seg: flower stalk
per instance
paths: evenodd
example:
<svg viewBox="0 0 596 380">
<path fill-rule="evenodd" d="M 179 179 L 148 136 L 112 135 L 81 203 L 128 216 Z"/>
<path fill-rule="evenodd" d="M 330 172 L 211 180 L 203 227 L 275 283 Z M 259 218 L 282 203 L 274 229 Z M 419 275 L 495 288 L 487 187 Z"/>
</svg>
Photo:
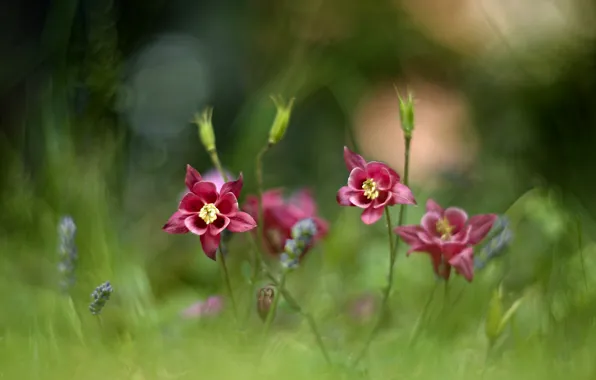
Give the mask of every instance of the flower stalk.
<svg viewBox="0 0 596 380">
<path fill-rule="evenodd" d="M 225 256 L 222 250 L 221 245 L 219 248 L 219 260 L 222 272 L 227 289 L 230 299 L 234 315 L 236 322 L 238 321 L 238 315 L 236 303 L 233 290 L 231 284 L 230 276 L 228 270 L 226 261 Z"/>
<path fill-rule="evenodd" d="M 387 311 L 390 297 L 394 281 L 394 267 L 397 256 L 400 239 L 393 243 L 392 231 L 392 227 L 389 209 L 385 206 L 385 214 L 388 227 L 389 239 L 389 250 L 390 256 L 388 274 L 388 283 L 384 290 L 380 309 L 379 310 L 379 316 L 363 348 L 354 361 L 354 367 L 358 364 L 367 353 L 371 343 L 376 337 L 382 325 L 383 317 Z M 414 129 L 413 100 L 410 93 L 406 102 L 398 95 L 400 106 L 401 125 L 404 132 L 405 151 L 404 152 L 404 169 L 402 183 L 406 189 L 409 185 L 409 176 L 410 154 L 412 135 Z M 402 226 L 405 220 L 406 208 L 406 202 L 401 202 L 398 219 L 398 226 Z"/>
</svg>

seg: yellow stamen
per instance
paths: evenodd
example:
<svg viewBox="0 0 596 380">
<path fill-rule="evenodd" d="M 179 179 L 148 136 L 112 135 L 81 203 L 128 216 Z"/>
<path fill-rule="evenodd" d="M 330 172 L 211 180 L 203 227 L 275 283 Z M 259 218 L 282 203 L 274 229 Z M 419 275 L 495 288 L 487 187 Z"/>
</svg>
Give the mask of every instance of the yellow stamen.
<svg viewBox="0 0 596 380">
<path fill-rule="evenodd" d="M 369 178 L 369 179 L 365 180 L 362 185 L 362 189 L 364 190 L 364 194 L 368 199 L 372 200 L 376 199 L 379 195 L 379 191 L 377 189 L 377 185 L 375 181 L 374 180 Z"/>
<path fill-rule="evenodd" d="M 204 220 L 206 224 L 210 224 L 214 222 L 217 218 L 217 213 L 218 215 L 219 211 L 215 206 L 214 204 L 210 203 L 204 205 L 199 212 L 199 217 Z"/>
<path fill-rule="evenodd" d="M 438 221 L 437 220 L 436 226 L 437 232 L 442 235 L 441 236 L 442 241 L 443 240 L 447 240 L 451 238 L 454 227 L 450 225 L 448 220 L 446 219 L 448 218 L 443 217 L 443 218 Z"/>
</svg>

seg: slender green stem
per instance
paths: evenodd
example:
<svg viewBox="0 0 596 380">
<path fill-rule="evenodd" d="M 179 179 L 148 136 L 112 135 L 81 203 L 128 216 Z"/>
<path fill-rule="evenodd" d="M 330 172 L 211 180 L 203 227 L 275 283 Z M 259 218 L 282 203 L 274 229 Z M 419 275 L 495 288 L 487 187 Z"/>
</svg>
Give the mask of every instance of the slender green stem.
<svg viewBox="0 0 596 380">
<path fill-rule="evenodd" d="M 394 245 L 392 227 L 390 215 L 388 208 L 385 208 L 385 214 L 388 226 L 389 244 L 390 259 L 389 266 L 388 285 L 384 290 L 378 319 L 366 341 L 363 348 L 354 361 L 354 367 L 362 360 L 369 348 L 371 343 L 376 337 L 381 328 L 384 317 L 387 311 L 389 299 L 393 285 L 394 275 L 394 267 L 397 256 L 399 244 L 401 240 L 398 238 Z M 405 155 L 403 184 L 407 186 L 409 181 L 410 150 L 411 142 L 411 137 L 405 137 Z M 405 219 L 406 209 L 406 205 L 402 204 L 400 207 L 398 221 L 398 226 L 402 226 Z"/>
<path fill-rule="evenodd" d="M 219 261 L 221 264 L 222 272 L 230 298 L 232 306 L 235 319 L 238 320 L 238 314 L 235 300 L 232 288 L 229 274 L 225 257 L 220 247 L 219 252 Z"/>
<path fill-rule="evenodd" d="M 409 185 L 409 175 L 410 159 L 411 141 L 411 137 L 405 137 L 405 150 L 404 173 L 402 183 L 407 186 Z M 398 226 L 402 226 L 404 222 L 406 214 L 406 207 L 402 204 L 400 207 L 398 219 Z M 393 248 L 393 253 L 392 251 L 393 256 L 397 256 L 398 250 L 400 245 L 401 239 L 397 239 L 397 241 Z"/>
<path fill-rule="evenodd" d="M 427 312 L 436 292 L 437 286 L 438 288 L 439 281 L 436 281 L 421 313 L 413 330 L 409 343 L 410 346 L 412 346 L 416 339 L 420 330 L 420 325 L 421 327 L 422 323 L 426 316 Z"/>
<path fill-rule="evenodd" d="M 276 279 L 266 267 L 265 270 L 267 274 L 271 281 L 275 284 L 291 309 L 300 314 L 306 319 L 320 349 L 327 363 L 331 366 L 332 362 L 323 340 L 316 323 L 312 315 L 304 310 L 293 297 L 285 288 L 280 286 L 281 282 Z"/>
<path fill-rule="evenodd" d="M 218 156 L 218 154 L 216 150 L 212 150 L 208 152 L 208 153 L 214 166 L 215 166 L 224 180 L 224 182 L 228 182 L 229 179 L 225 171 L 224 171 Z"/>
<path fill-rule="evenodd" d="M 263 180 L 263 158 L 264 156 L 272 146 L 271 144 L 266 144 L 261 150 L 258 154 L 256 158 L 256 167 L 257 187 L 259 200 L 258 209 L 257 233 L 260 244 L 261 249 L 265 248 L 264 247 L 263 237 L 264 227 L 264 218 L 263 195 L 264 191 Z"/>
<path fill-rule="evenodd" d="M 266 318 L 264 331 L 265 335 L 268 334 L 272 323 L 275 318 L 277 312 L 277 308 L 279 303 L 280 295 L 283 291 L 285 286 L 286 278 L 286 272 L 284 271 L 279 282 L 279 287 L 275 293 L 274 292 L 274 297 L 273 302 L 269 311 Z"/>
</svg>

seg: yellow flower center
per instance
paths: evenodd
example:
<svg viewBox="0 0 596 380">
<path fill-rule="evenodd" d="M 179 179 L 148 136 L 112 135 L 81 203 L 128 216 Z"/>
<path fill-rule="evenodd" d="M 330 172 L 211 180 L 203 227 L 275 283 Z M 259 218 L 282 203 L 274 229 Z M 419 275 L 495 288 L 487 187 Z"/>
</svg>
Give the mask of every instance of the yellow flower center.
<svg viewBox="0 0 596 380">
<path fill-rule="evenodd" d="M 446 219 L 448 218 L 443 217 L 443 218 L 436 222 L 436 228 L 437 232 L 441 235 L 441 239 L 443 240 L 447 240 L 451 238 L 454 227 L 450 225 L 448 220 Z"/>
<path fill-rule="evenodd" d="M 377 189 L 377 185 L 375 181 L 374 180 L 369 178 L 369 179 L 365 180 L 362 185 L 362 189 L 364 190 L 364 194 L 368 199 L 372 200 L 376 199 L 379 195 L 379 191 Z"/>
<path fill-rule="evenodd" d="M 210 224 L 214 222 L 217 218 L 217 213 L 218 215 L 219 211 L 212 202 L 204 205 L 199 212 L 199 216 L 206 224 Z"/>
</svg>

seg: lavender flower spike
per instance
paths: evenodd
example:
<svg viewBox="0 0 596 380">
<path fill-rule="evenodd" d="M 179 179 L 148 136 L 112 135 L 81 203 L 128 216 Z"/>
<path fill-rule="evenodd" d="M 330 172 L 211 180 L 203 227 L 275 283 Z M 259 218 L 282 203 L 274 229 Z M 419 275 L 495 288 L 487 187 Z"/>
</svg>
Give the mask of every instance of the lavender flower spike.
<svg viewBox="0 0 596 380">
<path fill-rule="evenodd" d="M 64 216 L 60 220 L 58 227 L 59 242 L 58 251 L 59 260 L 57 268 L 60 274 L 60 287 L 65 293 L 76 283 L 75 272 L 78 256 L 75 240 L 76 232 L 76 226 L 72 217 L 68 216 Z"/>
<path fill-rule="evenodd" d="M 109 281 L 102 284 L 95 289 L 91 296 L 93 300 L 89 307 L 90 312 L 94 315 L 99 315 L 107 302 L 110 298 L 113 291 Z"/>
</svg>

